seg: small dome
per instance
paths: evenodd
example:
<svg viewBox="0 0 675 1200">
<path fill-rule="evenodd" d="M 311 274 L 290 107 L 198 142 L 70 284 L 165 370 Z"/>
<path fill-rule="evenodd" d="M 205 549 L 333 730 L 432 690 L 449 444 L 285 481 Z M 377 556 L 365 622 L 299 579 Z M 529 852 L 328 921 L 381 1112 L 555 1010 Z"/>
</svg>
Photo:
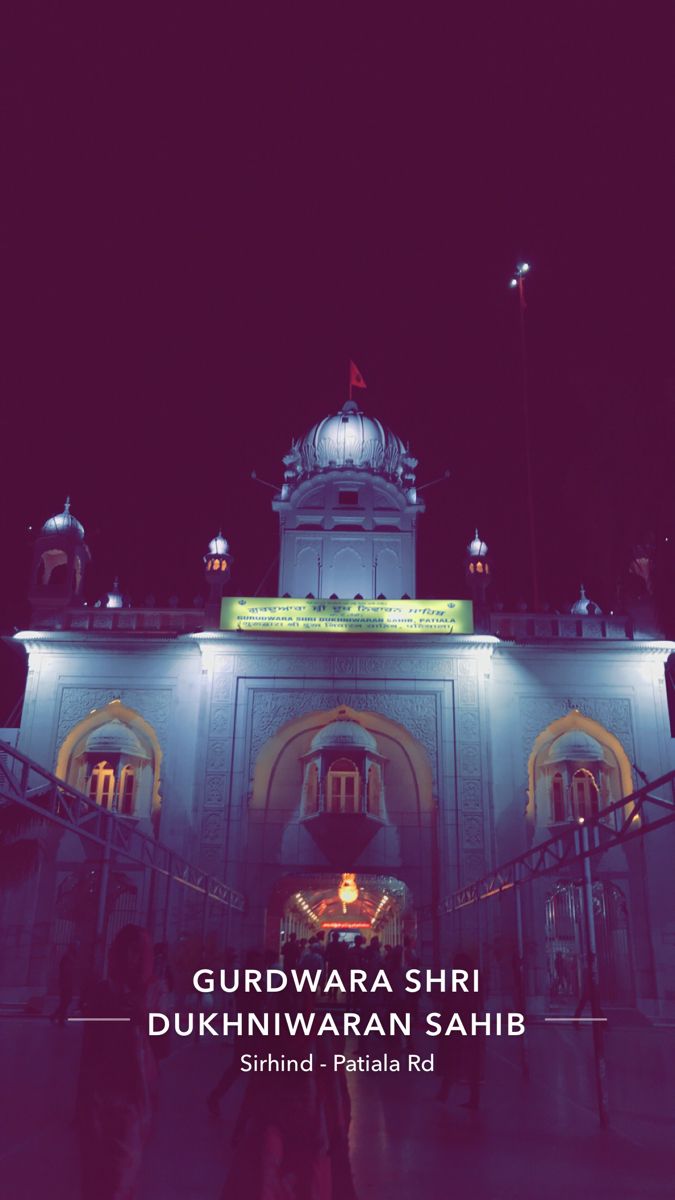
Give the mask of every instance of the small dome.
<svg viewBox="0 0 675 1200">
<path fill-rule="evenodd" d="M 414 485 L 417 460 L 413 458 L 400 438 L 378 420 L 365 415 L 354 400 L 348 400 L 339 412 L 316 423 L 303 438 L 293 443 L 289 452 L 284 458 L 286 490 L 304 478 L 319 472 L 338 469 L 364 470 L 387 477 L 407 491 Z"/>
<path fill-rule="evenodd" d="M 57 515 L 50 517 L 44 524 L 41 531 L 45 534 L 61 535 L 65 533 L 74 534 L 78 539 L 83 540 L 85 535 L 85 530 L 81 524 L 70 512 L 70 498 L 68 497 L 65 503 L 63 512 Z"/>
<path fill-rule="evenodd" d="M 217 536 L 210 541 L 208 547 L 208 553 L 212 555 L 227 555 L 229 547 L 227 540 L 223 537 L 222 532 L 219 532 Z"/>
<path fill-rule="evenodd" d="M 311 750 L 323 749 L 330 747 L 353 747 L 377 752 L 377 744 L 375 739 L 368 731 L 355 721 L 344 718 L 332 722 L 322 728 L 313 738 L 311 744 Z"/>
<path fill-rule="evenodd" d="M 104 755 L 109 754 L 121 754 L 148 760 L 150 756 L 131 728 L 119 720 L 113 719 L 97 728 L 86 743 L 86 752 Z"/>
<path fill-rule="evenodd" d="M 575 615 L 601 615 L 602 611 L 598 605 L 586 596 L 585 589 L 582 583 L 580 587 L 580 594 L 579 598 L 571 607 L 570 612 Z"/>
<path fill-rule="evenodd" d="M 577 763 L 583 763 L 604 761 L 603 749 L 598 741 L 588 734 L 580 730 L 570 730 L 558 738 L 552 745 L 549 752 L 548 761 L 552 763 L 568 762 Z"/>
<path fill-rule="evenodd" d="M 486 557 L 488 553 L 488 548 L 486 543 L 480 539 L 478 529 L 476 529 L 474 538 L 469 544 L 467 548 L 468 555 L 473 558 L 479 558 Z"/>
<path fill-rule="evenodd" d="M 117 576 L 113 582 L 113 586 L 111 590 L 95 603 L 94 607 L 99 608 L 107 608 L 112 609 L 127 608 L 131 607 L 131 601 L 128 596 L 121 593 L 120 586 L 120 582 Z"/>
</svg>

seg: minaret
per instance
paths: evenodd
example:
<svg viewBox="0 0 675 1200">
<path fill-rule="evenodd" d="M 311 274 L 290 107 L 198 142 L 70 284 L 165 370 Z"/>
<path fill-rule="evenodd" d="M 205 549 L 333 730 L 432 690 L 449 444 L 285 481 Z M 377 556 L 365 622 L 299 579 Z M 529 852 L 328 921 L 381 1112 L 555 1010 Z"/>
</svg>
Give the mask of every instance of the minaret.
<svg viewBox="0 0 675 1200">
<path fill-rule="evenodd" d="M 62 513 L 50 517 L 45 523 L 34 545 L 29 594 L 29 600 L 34 623 L 38 625 L 54 626 L 59 624 L 60 616 L 68 607 L 81 605 L 83 601 L 84 572 L 92 557 L 84 540 L 85 532 L 83 527 L 70 511 L 70 497 L 67 497 Z"/>
<path fill-rule="evenodd" d="M 208 587 L 208 595 L 206 607 L 206 628 L 216 629 L 220 628 L 220 614 L 222 597 L 229 588 L 231 569 L 234 560 L 230 554 L 227 541 L 220 531 L 217 536 L 209 543 L 208 552 L 203 558 L 204 566 L 204 574 Z"/>
<path fill-rule="evenodd" d="M 491 580 L 490 567 L 487 544 L 481 539 L 476 527 L 474 538 L 467 547 L 466 576 L 470 589 L 471 597 L 474 607 L 474 625 L 477 632 L 484 632 L 488 630 L 489 621 L 487 599 L 487 593 Z"/>
</svg>

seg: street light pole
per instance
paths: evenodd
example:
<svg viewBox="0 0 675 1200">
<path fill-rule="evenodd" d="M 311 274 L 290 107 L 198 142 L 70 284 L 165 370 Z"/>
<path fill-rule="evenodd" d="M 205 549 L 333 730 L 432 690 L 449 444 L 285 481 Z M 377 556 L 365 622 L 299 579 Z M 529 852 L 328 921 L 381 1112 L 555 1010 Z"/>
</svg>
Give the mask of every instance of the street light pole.
<svg viewBox="0 0 675 1200">
<path fill-rule="evenodd" d="M 524 428 L 528 517 L 531 573 L 533 596 L 533 607 L 535 612 L 539 611 L 539 588 L 532 475 L 530 426 L 529 417 L 529 392 L 528 365 L 525 320 L 526 303 L 525 296 L 525 276 L 531 268 L 527 262 L 519 263 L 510 284 L 511 288 L 517 288 L 519 299 L 522 377 L 523 422 Z"/>
</svg>

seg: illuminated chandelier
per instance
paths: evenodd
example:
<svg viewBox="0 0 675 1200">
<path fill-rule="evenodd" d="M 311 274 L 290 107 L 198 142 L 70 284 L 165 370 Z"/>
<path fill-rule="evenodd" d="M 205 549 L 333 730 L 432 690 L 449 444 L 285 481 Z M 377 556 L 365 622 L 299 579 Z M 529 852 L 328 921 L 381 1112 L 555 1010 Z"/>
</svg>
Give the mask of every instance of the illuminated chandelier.
<svg viewBox="0 0 675 1200">
<path fill-rule="evenodd" d="M 347 905 L 355 902 L 359 896 L 359 890 L 357 886 L 354 873 L 343 873 L 338 890 L 338 897 L 342 903 L 342 910 L 345 915 L 347 911 Z"/>
</svg>

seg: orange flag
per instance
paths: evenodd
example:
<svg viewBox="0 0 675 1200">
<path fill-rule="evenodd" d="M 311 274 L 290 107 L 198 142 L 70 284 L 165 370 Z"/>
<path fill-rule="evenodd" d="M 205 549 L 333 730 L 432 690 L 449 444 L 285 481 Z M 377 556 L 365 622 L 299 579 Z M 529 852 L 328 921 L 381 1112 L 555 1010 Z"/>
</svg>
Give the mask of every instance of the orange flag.
<svg viewBox="0 0 675 1200">
<path fill-rule="evenodd" d="M 350 389 L 350 396 L 352 388 L 356 387 L 359 388 L 366 388 L 366 384 L 364 379 L 356 364 L 352 361 L 350 361 L 350 381 L 349 385 Z"/>
</svg>

